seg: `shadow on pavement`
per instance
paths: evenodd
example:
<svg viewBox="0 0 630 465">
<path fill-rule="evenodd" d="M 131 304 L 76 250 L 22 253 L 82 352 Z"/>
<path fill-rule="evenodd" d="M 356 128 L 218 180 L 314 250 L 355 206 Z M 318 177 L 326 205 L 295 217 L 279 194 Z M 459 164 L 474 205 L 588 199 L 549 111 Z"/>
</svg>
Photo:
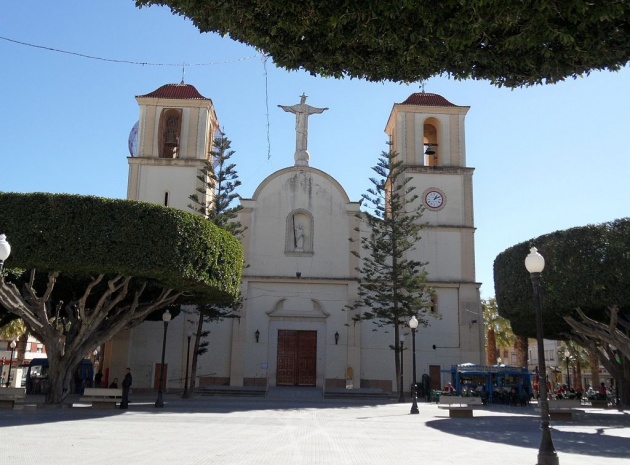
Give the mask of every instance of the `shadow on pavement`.
<svg viewBox="0 0 630 465">
<path fill-rule="evenodd" d="M 573 420 L 562 422 L 551 422 L 552 437 L 556 452 L 616 458 L 627 458 L 630 454 L 630 438 L 627 431 L 630 426 L 630 414 L 626 413 L 582 412 L 575 412 Z M 446 418 L 428 421 L 426 426 L 445 433 L 477 440 L 510 445 L 538 450 L 541 441 L 540 418 L 535 411 L 529 411 L 523 414 L 505 414 L 501 416 L 477 416 L 473 418 L 456 419 Z"/>
<path fill-rule="evenodd" d="M 128 410 L 122 410 L 118 408 L 104 409 L 93 409 L 87 404 L 78 403 L 78 398 L 67 398 L 62 405 L 45 405 L 42 399 L 30 399 L 13 409 L 0 409 L 0 427 L 50 423 L 110 417 L 130 413 L 139 413 L 157 415 L 196 413 L 228 414 L 234 412 L 272 410 L 277 411 L 285 411 L 302 410 L 306 408 L 330 409 L 371 407 L 388 403 L 363 399 L 352 400 L 344 399 L 338 399 L 314 402 L 283 400 L 270 400 L 251 397 L 228 398 L 224 397 L 209 397 L 201 396 L 183 400 L 180 396 L 164 395 L 164 408 L 155 408 L 156 396 L 143 395 L 130 397 Z"/>
</svg>

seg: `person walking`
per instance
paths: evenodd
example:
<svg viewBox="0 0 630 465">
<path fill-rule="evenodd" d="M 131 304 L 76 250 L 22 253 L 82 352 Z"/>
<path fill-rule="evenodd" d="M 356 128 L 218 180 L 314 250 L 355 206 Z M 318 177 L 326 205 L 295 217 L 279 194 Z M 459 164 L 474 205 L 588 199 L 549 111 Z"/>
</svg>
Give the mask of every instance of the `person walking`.
<svg viewBox="0 0 630 465">
<path fill-rule="evenodd" d="M 126 373 L 122 382 L 122 400 L 120 404 L 120 409 L 127 409 L 129 401 L 129 391 L 132 384 L 132 376 L 130 372 L 130 368 L 126 368 Z"/>
</svg>

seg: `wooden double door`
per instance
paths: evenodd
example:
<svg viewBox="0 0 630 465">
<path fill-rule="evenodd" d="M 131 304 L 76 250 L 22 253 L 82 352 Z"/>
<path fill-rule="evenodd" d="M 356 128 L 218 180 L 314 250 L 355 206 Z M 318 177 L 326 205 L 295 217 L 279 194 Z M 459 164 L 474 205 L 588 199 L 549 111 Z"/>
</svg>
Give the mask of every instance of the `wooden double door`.
<svg viewBox="0 0 630 465">
<path fill-rule="evenodd" d="M 279 386 L 316 386 L 317 331 L 278 330 L 277 374 L 276 384 Z"/>
</svg>

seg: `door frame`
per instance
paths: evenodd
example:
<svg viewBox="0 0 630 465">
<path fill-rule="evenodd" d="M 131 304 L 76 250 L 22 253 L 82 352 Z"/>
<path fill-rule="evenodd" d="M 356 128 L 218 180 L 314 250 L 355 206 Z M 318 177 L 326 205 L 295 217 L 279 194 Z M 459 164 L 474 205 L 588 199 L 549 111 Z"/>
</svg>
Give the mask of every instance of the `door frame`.
<svg viewBox="0 0 630 465">
<path fill-rule="evenodd" d="M 277 334 L 278 342 L 278 346 L 280 341 L 281 337 L 288 337 L 288 335 L 282 336 L 281 333 L 292 333 L 294 338 L 293 349 L 291 356 L 293 364 L 293 369 L 291 373 L 293 380 L 292 384 L 282 384 L 282 386 L 316 386 L 317 370 L 317 332 L 312 330 L 290 330 L 280 329 Z M 302 375 L 301 366 L 301 361 L 305 358 L 311 359 L 314 364 L 313 370 L 308 370 L 308 378 L 313 380 L 313 384 L 304 384 L 300 383 Z M 308 351 L 313 348 L 312 342 L 313 342 L 315 351 L 311 353 L 307 358 L 301 350 L 301 343 L 304 339 L 309 340 L 309 344 Z M 279 375 L 276 370 L 276 384 L 279 385 Z M 281 356 L 277 352 L 277 361 Z M 313 334 L 315 337 L 314 342 L 312 339 Z M 288 353 L 284 355 L 290 355 Z"/>
<path fill-rule="evenodd" d="M 325 318 L 309 318 L 301 320 L 297 320 L 292 318 L 270 318 L 268 330 L 268 350 L 267 354 L 268 366 L 267 380 L 270 387 L 276 386 L 277 380 L 278 330 L 317 331 L 316 367 L 315 386 L 319 387 L 323 387 L 325 383 L 326 357 L 326 322 Z"/>
</svg>

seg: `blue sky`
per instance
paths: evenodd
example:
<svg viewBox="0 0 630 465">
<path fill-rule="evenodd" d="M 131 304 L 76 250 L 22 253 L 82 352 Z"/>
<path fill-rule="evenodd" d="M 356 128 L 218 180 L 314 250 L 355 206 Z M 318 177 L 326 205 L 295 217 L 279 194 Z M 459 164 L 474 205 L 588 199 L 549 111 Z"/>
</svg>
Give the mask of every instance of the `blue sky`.
<svg viewBox="0 0 630 465">
<path fill-rule="evenodd" d="M 253 48 L 213 34 L 200 34 L 191 22 L 161 7 L 137 9 L 133 0 L 66 0 L 62 2 L 23 0 L 4 4 L 0 22 L 0 77 L 1 126 L 0 191 L 31 192 L 63 192 L 125 198 L 127 183 L 127 137 L 139 114 L 135 96 L 148 93 L 167 83 L 181 82 L 184 63 L 185 81 L 213 100 L 221 124 L 236 153 L 233 158 L 243 184 L 240 195 L 250 197 L 259 183 L 273 171 L 292 165 L 295 145 L 294 117 L 276 106 L 296 104 L 304 91 L 309 104 L 330 109 L 309 119 L 310 164 L 329 173 L 340 181 L 354 201 L 370 187 L 371 168 L 386 145 L 384 127 L 393 105 L 421 89 L 418 85 L 328 79 L 276 68 L 271 59 L 266 61 Z M 630 216 L 630 136 L 630 71 L 627 67 L 618 73 L 594 72 L 590 76 L 554 85 L 511 90 L 497 88 L 481 81 L 456 81 L 440 77 L 427 80 L 424 90 L 442 95 L 455 104 L 471 106 L 466 121 L 467 165 L 475 168 L 474 181 L 477 280 L 482 282 L 481 297 L 494 296 L 492 268 L 496 255 L 511 245 L 556 230 Z M 17 44 L 5 39 L 75 53 L 71 54 Z M 102 58 L 89 59 L 74 54 Z"/>
</svg>

